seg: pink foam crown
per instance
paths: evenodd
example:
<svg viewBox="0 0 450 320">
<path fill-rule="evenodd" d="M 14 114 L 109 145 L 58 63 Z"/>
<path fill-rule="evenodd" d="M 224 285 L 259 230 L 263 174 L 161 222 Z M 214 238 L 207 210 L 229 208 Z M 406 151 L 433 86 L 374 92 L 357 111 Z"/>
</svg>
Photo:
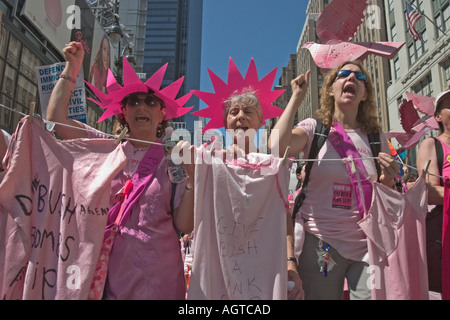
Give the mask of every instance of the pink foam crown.
<svg viewBox="0 0 450 320">
<path fill-rule="evenodd" d="M 285 90 L 276 90 L 272 91 L 272 87 L 277 71 L 277 67 L 269 73 L 269 74 L 259 81 L 256 67 L 253 57 L 248 68 L 245 79 L 241 74 L 232 59 L 229 59 L 228 84 L 223 81 L 209 69 L 208 70 L 214 89 L 215 93 L 211 93 L 197 90 L 192 90 L 193 93 L 208 105 L 209 107 L 192 113 L 197 116 L 211 119 L 204 128 L 203 132 L 212 129 L 220 128 L 224 127 L 223 111 L 225 107 L 224 102 L 237 93 L 241 93 L 247 91 L 253 91 L 259 100 L 264 121 L 279 116 L 283 113 L 284 110 L 272 105 L 275 100 L 284 93 Z"/>
<path fill-rule="evenodd" d="M 108 118 L 122 113 L 122 100 L 129 94 L 140 92 L 147 92 L 150 88 L 155 94 L 155 95 L 164 101 L 166 108 L 166 115 L 165 120 L 177 118 L 189 112 L 194 107 L 183 108 L 184 104 L 190 99 L 193 93 L 189 93 L 178 99 L 176 98 L 185 77 L 182 77 L 163 89 L 160 88 L 167 68 L 167 63 L 154 73 L 150 79 L 143 83 L 125 57 L 123 57 L 123 87 L 118 83 L 111 70 L 108 70 L 107 85 L 107 95 L 103 92 L 87 82 L 86 83 L 93 91 L 99 100 L 89 99 L 102 108 L 106 110 L 98 122 L 103 121 Z"/>
</svg>

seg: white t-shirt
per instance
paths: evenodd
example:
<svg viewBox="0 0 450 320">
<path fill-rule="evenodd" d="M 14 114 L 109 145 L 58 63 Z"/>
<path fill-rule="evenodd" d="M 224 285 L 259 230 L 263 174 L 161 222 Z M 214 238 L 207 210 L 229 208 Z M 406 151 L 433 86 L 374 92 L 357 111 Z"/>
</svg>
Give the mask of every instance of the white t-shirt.
<svg viewBox="0 0 450 320">
<path fill-rule="evenodd" d="M 319 161 L 313 163 L 305 200 L 296 219 L 304 219 L 305 230 L 331 245 L 345 258 L 360 261 L 364 259 L 367 252 L 367 243 L 365 235 L 357 223 L 360 219 L 357 202 L 345 163 L 340 161 Z M 373 158 L 367 135 L 358 130 L 346 130 L 362 158 Z M 306 119 L 295 126 L 307 132 L 308 138 L 308 143 L 305 149 L 304 158 L 308 157 L 317 123 L 315 119 Z M 319 152 L 317 159 L 342 159 L 331 143 L 327 141 Z M 348 205 L 337 206 L 333 198 L 333 193 L 336 188 L 344 188 L 348 193 Z M 374 159 L 363 160 L 367 172 L 373 180 L 377 182 L 377 173 Z M 389 154 L 389 146 L 385 134 L 380 133 L 381 151 Z"/>
</svg>

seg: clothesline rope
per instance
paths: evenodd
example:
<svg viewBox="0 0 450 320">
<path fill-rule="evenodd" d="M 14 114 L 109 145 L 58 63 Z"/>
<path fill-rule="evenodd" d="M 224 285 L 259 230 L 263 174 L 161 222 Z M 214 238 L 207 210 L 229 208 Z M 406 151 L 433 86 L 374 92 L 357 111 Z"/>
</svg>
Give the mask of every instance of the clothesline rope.
<svg viewBox="0 0 450 320">
<path fill-rule="evenodd" d="M 295 159 L 297 160 L 291 159 L 287 159 L 293 162 L 305 162 L 334 161 L 338 161 L 342 162 L 351 161 L 347 158 L 342 159 Z M 83 131 L 89 132 L 89 129 L 77 127 L 62 123 L 51 121 L 45 120 L 43 119 L 44 123 L 46 123 L 63 126 Z M 143 140 L 136 139 L 130 138 L 125 138 L 128 140 L 141 143 L 145 143 L 164 146 L 165 147 L 172 147 L 172 145 L 168 145 L 155 142 L 151 142 Z M 0 103 L 0 107 L 4 108 L 8 110 L 19 114 L 23 116 L 29 116 L 19 111 L 8 107 Z M 397 161 L 402 165 L 419 172 L 419 169 L 415 167 L 406 164 L 402 161 Z M 367 158 L 352 159 L 355 160 L 377 160 L 377 157 L 365 157 Z M 101 133 L 111 138 L 116 139 L 119 137 L 116 135 L 108 134 L 106 133 Z M 427 172 L 428 175 L 434 176 L 442 179 L 446 179 L 445 177 Z"/>
<path fill-rule="evenodd" d="M 85 128 L 84 128 L 73 126 L 67 124 L 51 121 L 47 121 L 49 120 L 42 119 L 45 123 L 63 126 L 66 127 L 82 131 L 88 132 L 91 131 Z M 130 138 L 125 138 L 128 140 L 136 142 L 152 144 L 157 145 L 166 146 L 168 147 L 172 145 L 165 145 L 160 143 Z M 28 116 L 28 115 L 21 112 L 8 107 L 0 103 L 0 107 L 2 107 L 8 110 L 19 114 L 23 116 Z M 113 135 L 105 133 L 101 133 L 111 138 L 116 139 L 120 136 L 116 135 Z"/>
</svg>

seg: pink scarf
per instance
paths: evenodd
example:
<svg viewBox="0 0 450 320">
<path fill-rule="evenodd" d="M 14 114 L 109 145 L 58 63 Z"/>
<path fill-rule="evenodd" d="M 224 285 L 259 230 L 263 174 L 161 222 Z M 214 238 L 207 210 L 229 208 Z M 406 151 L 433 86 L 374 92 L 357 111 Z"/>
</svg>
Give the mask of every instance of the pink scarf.
<svg viewBox="0 0 450 320">
<path fill-rule="evenodd" d="M 352 155 L 355 165 L 365 174 L 359 173 L 353 173 L 351 169 L 351 162 L 346 162 L 346 164 L 349 175 L 357 201 L 360 217 L 363 218 L 365 213 L 364 210 L 364 204 L 367 211 L 370 207 L 372 199 L 372 185 L 366 177 L 368 175 L 362 160 L 360 160 L 361 157 L 353 143 L 353 142 L 339 122 L 335 120 L 328 136 L 329 140 L 342 158 L 346 158 Z M 364 197 L 364 202 L 363 204 L 357 174 L 359 174 L 359 178 Z"/>
<path fill-rule="evenodd" d="M 128 180 L 120 192 L 123 197 L 118 201 L 114 205 L 108 212 L 108 220 L 104 236 L 100 257 L 97 263 L 94 279 L 91 284 L 89 295 L 89 299 L 94 300 L 98 300 L 102 298 L 107 275 L 110 254 L 114 243 L 114 239 L 120 227 L 124 225 L 126 220 L 130 216 L 133 206 L 139 199 L 141 195 L 150 184 L 154 177 L 155 172 L 165 155 L 163 146 L 159 145 L 153 145 L 148 150 L 140 162 L 136 172 L 132 180 Z"/>
<path fill-rule="evenodd" d="M 122 205 L 123 207 L 123 213 L 118 225 L 122 227 L 129 216 L 135 203 L 138 201 L 141 195 L 150 184 L 158 167 L 165 155 L 163 146 L 159 145 L 152 145 L 148 150 L 140 162 L 136 172 L 133 177 L 132 182 L 133 187 L 129 195 L 124 200 L 117 203 L 109 210 L 108 217 L 108 221 L 105 233 L 105 240 L 109 235 L 111 229 L 114 225 Z"/>
</svg>

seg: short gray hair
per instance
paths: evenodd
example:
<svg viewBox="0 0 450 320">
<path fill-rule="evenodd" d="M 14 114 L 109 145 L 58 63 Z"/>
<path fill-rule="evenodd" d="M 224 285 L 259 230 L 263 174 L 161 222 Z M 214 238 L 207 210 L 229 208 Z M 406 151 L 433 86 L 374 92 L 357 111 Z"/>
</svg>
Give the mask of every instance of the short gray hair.
<svg viewBox="0 0 450 320">
<path fill-rule="evenodd" d="M 255 91 L 250 88 L 246 88 L 240 93 L 236 90 L 224 103 L 225 106 L 223 116 L 225 125 L 226 127 L 226 122 L 229 110 L 233 104 L 238 103 L 243 104 L 247 106 L 255 107 L 258 117 L 262 120 L 263 118 L 260 103 Z"/>
</svg>

